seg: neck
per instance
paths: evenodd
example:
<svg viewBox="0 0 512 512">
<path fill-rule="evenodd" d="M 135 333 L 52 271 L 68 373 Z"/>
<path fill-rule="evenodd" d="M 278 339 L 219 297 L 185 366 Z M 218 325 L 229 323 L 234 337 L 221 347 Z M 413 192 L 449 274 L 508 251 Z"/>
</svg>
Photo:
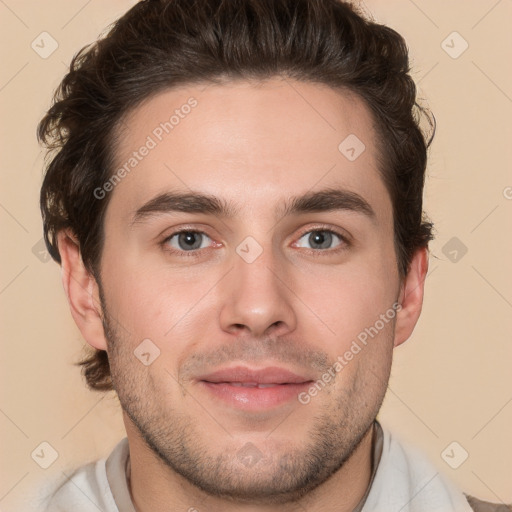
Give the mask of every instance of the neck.
<svg viewBox="0 0 512 512">
<path fill-rule="evenodd" d="M 373 424 L 359 444 L 339 470 L 319 486 L 298 501 L 275 504 L 261 504 L 253 502 L 241 502 L 207 494 L 167 466 L 160 459 L 146 444 L 132 423 L 126 423 L 130 452 L 130 462 L 128 483 L 133 504 L 136 512 L 166 512 L 182 510 L 193 512 L 201 512 L 205 510 L 209 512 L 287 512 L 303 509 L 309 512 L 351 512 L 359 504 L 369 485 L 372 471 L 372 444 L 374 429 Z"/>
</svg>

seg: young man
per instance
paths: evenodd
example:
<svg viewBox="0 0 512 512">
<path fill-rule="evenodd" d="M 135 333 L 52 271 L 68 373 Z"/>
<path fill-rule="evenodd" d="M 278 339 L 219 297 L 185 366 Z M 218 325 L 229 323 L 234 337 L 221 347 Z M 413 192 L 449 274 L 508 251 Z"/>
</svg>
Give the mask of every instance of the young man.
<svg viewBox="0 0 512 512">
<path fill-rule="evenodd" d="M 389 379 L 393 348 L 410 338 L 421 311 L 432 225 L 422 217 L 422 198 L 428 141 L 419 128 L 418 113 L 432 120 L 415 102 L 415 86 L 409 74 L 405 41 L 393 30 L 363 19 L 352 6 L 337 0 L 146 0 L 134 6 L 105 37 L 77 55 L 39 129 L 39 138 L 55 151 L 46 172 L 41 198 L 46 240 L 52 257 L 63 266 L 63 282 L 73 317 L 93 352 L 81 365 L 91 390 L 115 390 L 122 406 L 127 435 L 107 459 L 85 466 L 48 495 L 48 510 L 121 512 L 216 511 L 456 511 L 489 510 L 454 487 L 414 450 L 402 445 L 376 421 Z"/>
</svg>

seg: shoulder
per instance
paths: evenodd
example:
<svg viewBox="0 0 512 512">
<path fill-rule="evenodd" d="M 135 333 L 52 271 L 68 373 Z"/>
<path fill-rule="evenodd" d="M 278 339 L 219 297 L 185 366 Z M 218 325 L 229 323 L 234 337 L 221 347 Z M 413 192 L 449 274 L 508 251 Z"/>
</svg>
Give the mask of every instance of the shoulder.
<svg viewBox="0 0 512 512">
<path fill-rule="evenodd" d="M 466 499 L 474 512 L 512 512 L 512 505 L 500 504 L 496 504 L 480 500 L 476 498 L 466 494 Z"/>
<path fill-rule="evenodd" d="M 105 459 L 101 459 L 83 466 L 77 469 L 67 476 L 64 472 L 64 477 L 57 481 L 52 483 L 46 491 L 45 506 L 45 512 L 63 512 L 71 510 L 74 512 L 96 512 L 99 510 L 106 512 L 119 512 L 112 496 L 106 475 L 105 466 Z"/>
<path fill-rule="evenodd" d="M 433 510 L 432 504 L 438 503 L 457 505 L 454 509 L 475 512 L 512 512 L 512 505 L 496 504 L 480 500 L 463 492 L 426 457 L 421 450 L 400 438 L 400 436 L 383 426 L 382 469 L 377 467 L 376 481 L 381 489 L 386 489 L 386 493 L 394 493 L 403 492 L 404 498 L 408 498 L 407 489 L 414 495 L 417 489 L 423 489 L 421 494 L 415 499 L 424 502 L 424 510 Z M 379 476 L 379 469 L 382 470 Z M 380 500 L 376 500 L 377 505 Z M 378 506 L 375 510 L 379 510 Z"/>
</svg>

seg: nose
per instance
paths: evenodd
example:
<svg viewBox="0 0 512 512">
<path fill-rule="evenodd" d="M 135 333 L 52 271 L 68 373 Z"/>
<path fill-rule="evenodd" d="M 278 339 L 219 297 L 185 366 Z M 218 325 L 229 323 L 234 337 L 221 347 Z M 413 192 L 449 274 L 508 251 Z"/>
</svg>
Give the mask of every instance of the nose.
<svg viewBox="0 0 512 512">
<path fill-rule="evenodd" d="M 226 277 L 227 281 L 223 289 L 222 305 L 220 313 L 220 320 L 221 328 L 226 332 L 237 335 L 250 333 L 253 337 L 266 336 L 282 336 L 296 329 L 297 320 L 293 305 L 293 290 L 282 267 L 277 266 L 270 249 L 266 249 L 255 261 L 248 263 L 236 254 L 233 259 L 234 267 Z"/>
</svg>

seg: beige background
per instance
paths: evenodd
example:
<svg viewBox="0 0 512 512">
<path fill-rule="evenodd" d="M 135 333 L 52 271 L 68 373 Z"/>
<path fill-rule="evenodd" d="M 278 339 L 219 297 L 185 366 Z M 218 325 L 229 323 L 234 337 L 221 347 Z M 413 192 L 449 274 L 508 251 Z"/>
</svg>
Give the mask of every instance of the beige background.
<svg viewBox="0 0 512 512">
<path fill-rule="evenodd" d="M 390 386 L 380 418 L 383 423 L 424 450 L 437 467 L 470 493 L 498 502 L 512 502 L 512 380 L 511 376 L 512 250 L 512 165 L 511 0 L 366 1 L 366 6 L 376 19 L 404 34 L 411 52 L 413 76 L 438 121 L 437 135 L 431 152 L 425 206 L 437 229 L 437 238 L 433 245 L 423 315 L 412 338 L 396 352 Z M 69 473 L 71 467 L 106 455 L 125 433 L 115 396 L 88 392 L 74 363 L 80 357 L 83 342 L 71 318 L 60 282 L 60 269 L 35 249 L 42 236 L 38 200 L 43 160 L 35 138 L 35 128 L 74 53 L 135 2 L 124 0 L 46 0 L 1 0 L 0 4 L 2 65 L 0 83 L 1 129 L 1 168 L 0 215 L 2 242 L 0 285 L 2 349 L 0 411 L 0 510 L 17 511 L 37 483 Z M 451 442 L 457 441 L 470 455 L 458 469 L 451 469 L 440 455 Z M 50 33 L 60 46 L 51 56 L 44 60 L 30 46 L 43 30 Z M 30 454 L 45 440 L 60 454 L 46 471 L 36 464 Z M 446 53 L 441 43 L 455 30 L 470 44 L 467 50 L 455 60 Z M 468 248 L 466 254 L 453 263 L 445 244 L 454 236 Z M 456 52 L 463 41 L 453 36 L 447 40 Z"/>
</svg>

